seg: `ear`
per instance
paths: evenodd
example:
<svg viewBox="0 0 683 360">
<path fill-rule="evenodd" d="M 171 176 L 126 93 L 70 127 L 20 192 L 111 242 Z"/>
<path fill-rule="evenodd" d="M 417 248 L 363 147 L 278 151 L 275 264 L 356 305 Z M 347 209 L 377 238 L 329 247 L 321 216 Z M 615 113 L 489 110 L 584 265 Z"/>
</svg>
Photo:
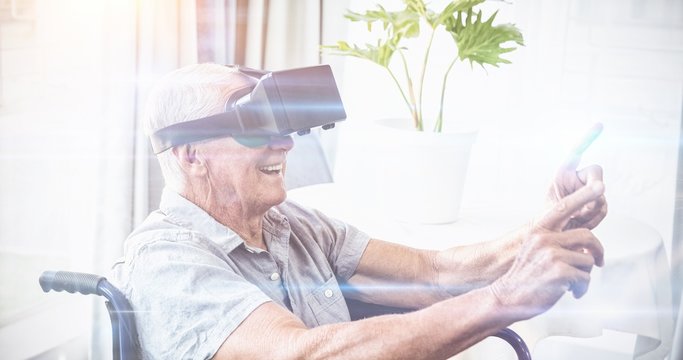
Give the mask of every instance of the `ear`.
<svg viewBox="0 0 683 360">
<path fill-rule="evenodd" d="M 171 149 L 175 158 L 176 158 L 182 170 L 190 177 L 205 176 L 207 171 L 206 163 L 201 156 L 197 156 L 197 148 L 191 145 L 180 145 Z"/>
</svg>

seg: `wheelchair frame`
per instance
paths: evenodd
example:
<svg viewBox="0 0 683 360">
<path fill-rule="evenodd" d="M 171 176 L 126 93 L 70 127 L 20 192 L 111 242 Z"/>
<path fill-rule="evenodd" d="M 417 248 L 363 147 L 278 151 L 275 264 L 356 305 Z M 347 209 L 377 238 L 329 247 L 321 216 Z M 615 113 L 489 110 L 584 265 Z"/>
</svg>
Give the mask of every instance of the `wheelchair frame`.
<svg viewBox="0 0 683 360">
<path fill-rule="evenodd" d="M 123 294 L 104 277 L 94 274 L 60 271 L 44 271 L 39 279 L 40 286 L 44 292 L 55 291 L 64 291 L 86 295 L 92 294 L 105 297 L 105 304 L 110 315 L 112 330 L 112 337 L 113 359 L 118 360 L 136 359 L 138 355 L 139 343 L 135 321 L 134 312 L 130 304 Z M 352 319 L 359 319 L 382 314 L 406 312 L 405 309 L 386 307 L 372 304 L 368 304 L 353 300 L 347 300 L 351 313 Z M 512 330 L 506 328 L 493 335 L 506 341 L 512 346 L 519 360 L 531 360 L 531 356 L 527 346 L 521 337 Z"/>
</svg>

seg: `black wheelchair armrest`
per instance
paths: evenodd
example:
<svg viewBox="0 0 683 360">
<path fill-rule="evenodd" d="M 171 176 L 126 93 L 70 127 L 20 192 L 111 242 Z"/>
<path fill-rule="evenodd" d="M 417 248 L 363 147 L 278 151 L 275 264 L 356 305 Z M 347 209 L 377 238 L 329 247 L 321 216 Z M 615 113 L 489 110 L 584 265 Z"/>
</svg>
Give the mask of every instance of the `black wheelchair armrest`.
<svg viewBox="0 0 683 360">
<path fill-rule="evenodd" d="M 133 310 L 129 302 L 121 292 L 104 277 L 93 274 L 63 271 L 45 271 L 40 275 L 39 284 L 44 292 L 55 291 L 66 291 L 70 293 L 79 293 L 85 295 L 97 295 L 102 296 L 106 299 L 105 303 L 110 317 L 112 329 L 113 360 L 126 360 L 138 358 L 139 343 Z"/>
</svg>

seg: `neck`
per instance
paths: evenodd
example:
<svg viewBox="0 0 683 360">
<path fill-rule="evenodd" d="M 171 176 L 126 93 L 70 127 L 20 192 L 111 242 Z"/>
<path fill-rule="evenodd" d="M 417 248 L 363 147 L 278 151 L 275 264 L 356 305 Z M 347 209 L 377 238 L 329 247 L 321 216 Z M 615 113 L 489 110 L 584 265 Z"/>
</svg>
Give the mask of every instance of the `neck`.
<svg viewBox="0 0 683 360">
<path fill-rule="evenodd" d="M 266 211 L 261 211 L 255 210 L 246 206 L 240 202 L 237 196 L 229 196 L 225 199 L 221 198 L 220 200 L 211 192 L 195 191 L 191 188 L 186 188 L 181 195 L 201 208 L 205 211 L 217 221 L 235 232 L 250 246 L 267 250 L 266 244 L 263 239 L 262 229 L 263 217 Z"/>
</svg>

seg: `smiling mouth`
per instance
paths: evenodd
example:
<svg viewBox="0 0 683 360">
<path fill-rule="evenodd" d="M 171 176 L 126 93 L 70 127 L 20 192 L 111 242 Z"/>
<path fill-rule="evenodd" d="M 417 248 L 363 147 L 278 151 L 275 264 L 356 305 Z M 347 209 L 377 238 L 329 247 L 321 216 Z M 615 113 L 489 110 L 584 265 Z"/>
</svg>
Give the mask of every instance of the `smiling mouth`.
<svg viewBox="0 0 683 360">
<path fill-rule="evenodd" d="M 271 175 L 279 175 L 282 171 L 283 166 L 281 163 L 279 164 L 265 166 L 258 168 L 258 170 L 266 174 Z"/>
</svg>

